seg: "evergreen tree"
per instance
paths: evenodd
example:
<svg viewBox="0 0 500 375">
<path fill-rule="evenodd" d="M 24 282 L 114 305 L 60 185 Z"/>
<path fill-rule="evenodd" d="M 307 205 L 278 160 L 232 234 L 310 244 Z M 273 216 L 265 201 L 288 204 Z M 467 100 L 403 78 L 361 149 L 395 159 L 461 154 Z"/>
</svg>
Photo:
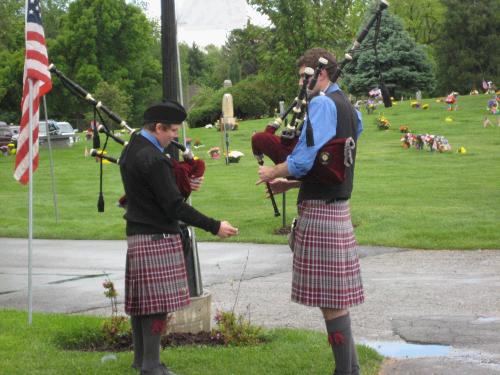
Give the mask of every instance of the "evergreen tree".
<svg viewBox="0 0 500 375">
<path fill-rule="evenodd" d="M 424 51 L 409 35 L 404 29 L 400 20 L 388 12 L 383 11 L 377 47 L 382 77 L 392 96 L 413 93 L 418 90 L 429 92 L 434 89 L 434 77 L 432 73 L 431 65 Z M 379 86 L 379 73 L 376 68 L 376 60 L 374 48 L 369 48 L 353 54 L 353 60 L 346 67 L 343 81 L 351 93 L 366 95 L 371 89 Z M 361 48 L 373 46 L 375 34 L 375 25 L 363 42 Z"/>
<path fill-rule="evenodd" d="M 471 0 L 467 1 L 455 0 L 442 0 L 447 9 L 447 13 L 436 51 L 439 75 L 438 76 L 440 93 L 444 94 L 453 90 L 463 93 L 468 93 L 471 89 L 481 87 L 482 79 L 491 80 L 498 85 L 500 81 L 500 39 L 497 34 L 500 27 L 500 0 Z"/>
</svg>

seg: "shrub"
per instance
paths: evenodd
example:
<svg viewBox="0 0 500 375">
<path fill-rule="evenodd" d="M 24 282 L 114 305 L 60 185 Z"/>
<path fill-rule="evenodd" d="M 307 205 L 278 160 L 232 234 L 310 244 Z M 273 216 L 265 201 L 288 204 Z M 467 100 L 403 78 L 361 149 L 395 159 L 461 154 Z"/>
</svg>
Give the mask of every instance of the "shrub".
<svg viewBox="0 0 500 375">
<path fill-rule="evenodd" d="M 209 123 L 213 123 L 222 116 L 222 98 L 225 93 L 229 93 L 233 96 L 234 116 L 242 119 L 257 118 L 264 116 L 271 115 L 278 102 L 278 98 L 273 94 L 274 90 L 262 77 L 251 77 L 239 82 L 235 86 L 228 88 L 222 88 L 216 91 L 208 88 L 203 88 L 193 99 L 193 106 L 188 115 L 188 122 L 190 127 L 200 127 Z"/>
<path fill-rule="evenodd" d="M 261 343 L 265 341 L 265 335 L 263 330 L 261 327 L 253 325 L 241 315 L 237 316 L 232 311 L 217 311 L 215 318 L 215 320 L 217 327 L 212 333 L 213 336 L 218 337 L 222 336 L 225 344 L 238 346 L 247 345 L 253 345 Z"/>
</svg>

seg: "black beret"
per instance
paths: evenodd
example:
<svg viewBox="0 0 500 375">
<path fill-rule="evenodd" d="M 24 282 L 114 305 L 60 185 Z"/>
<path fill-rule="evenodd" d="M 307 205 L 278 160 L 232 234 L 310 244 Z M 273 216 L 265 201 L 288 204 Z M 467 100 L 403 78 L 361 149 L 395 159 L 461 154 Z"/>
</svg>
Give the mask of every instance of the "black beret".
<svg viewBox="0 0 500 375">
<path fill-rule="evenodd" d="M 179 124 L 183 122 L 187 116 L 187 114 L 183 106 L 175 101 L 171 100 L 164 100 L 166 101 L 159 102 L 152 105 L 144 112 L 144 124 L 151 123 L 176 124 Z"/>
</svg>

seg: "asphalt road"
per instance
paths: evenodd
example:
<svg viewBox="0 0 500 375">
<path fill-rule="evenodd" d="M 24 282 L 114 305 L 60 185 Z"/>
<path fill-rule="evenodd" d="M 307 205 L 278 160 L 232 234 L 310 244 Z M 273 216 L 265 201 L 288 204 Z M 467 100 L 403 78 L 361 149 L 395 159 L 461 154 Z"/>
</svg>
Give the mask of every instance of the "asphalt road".
<svg viewBox="0 0 500 375">
<path fill-rule="evenodd" d="M 428 251 L 373 247 L 359 247 L 366 298 L 366 303 L 351 310 L 354 334 L 358 343 L 365 343 L 394 358 L 387 360 L 380 374 L 408 375 L 433 374 L 445 375 L 479 375 L 500 374 L 500 250 L 452 251 Z M 287 246 L 273 245 L 219 243 L 199 243 L 199 252 L 204 288 L 212 294 L 213 309 L 231 309 L 235 304 L 237 312 L 246 314 L 254 323 L 269 327 L 295 327 L 324 331 L 324 325 L 319 310 L 295 304 L 290 302 L 291 267 L 291 254 Z M 33 311 L 110 315 L 109 301 L 103 296 L 102 283 L 107 276 L 114 281 L 118 291 L 123 291 L 126 245 L 124 241 L 91 241 L 35 240 L 33 247 Z M 0 244 L 0 308 L 27 309 L 27 239 L 2 239 Z M 122 306 L 123 292 L 118 300 Z M 406 343 L 421 344 L 413 347 Z M 391 351 L 395 346 L 399 351 Z"/>
</svg>

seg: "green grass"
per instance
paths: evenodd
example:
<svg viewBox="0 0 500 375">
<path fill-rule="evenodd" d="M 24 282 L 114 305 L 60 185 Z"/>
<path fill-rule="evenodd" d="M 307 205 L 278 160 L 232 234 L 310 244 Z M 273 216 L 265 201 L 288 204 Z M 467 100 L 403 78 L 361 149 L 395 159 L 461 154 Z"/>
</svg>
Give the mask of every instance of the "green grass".
<svg viewBox="0 0 500 375">
<path fill-rule="evenodd" d="M 365 130 L 359 141 L 355 183 L 351 204 L 357 238 L 360 244 L 432 249 L 451 249 L 500 248 L 500 232 L 497 227 L 500 220 L 500 129 L 496 126 L 484 129 L 482 125 L 488 96 L 458 97 L 459 110 L 451 113 L 446 111 L 444 103 L 436 103 L 434 99 L 424 100 L 431 105 L 428 110 L 412 109 L 408 101 L 380 111 L 389 119 L 392 125 L 388 131 L 379 131 L 373 123 L 379 111 L 372 115 L 364 115 Z M 34 234 L 38 238 L 92 239 L 124 239 L 123 211 L 114 205 L 123 192 L 118 169 L 115 165 L 104 165 L 104 194 L 106 201 L 106 212 L 99 214 L 96 209 L 99 167 L 92 159 L 84 159 L 84 148 L 92 144 L 81 141 L 71 148 L 58 149 L 54 152 L 60 220 L 55 224 L 47 149 L 42 149 L 39 169 L 35 174 Z M 195 151 L 207 164 L 206 178 L 202 190 L 192 195 L 193 205 L 207 215 L 228 220 L 240 229 L 240 235 L 228 241 L 271 243 L 285 243 L 285 237 L 272 233 L 282 225 L 282 217 L 274 218 L 270 202 L 264 198 L 264 187 L 255 185 L 258 166 L 251 153 L 250 140 L 253 131 L 262 131 L 268 119 L 241 122 L 240 130 L 230 133 L 231 149 L 242 151 L 245 155 L 239 163 L 226 166 L 223 160 L 210 160 L 205 152 L 212 146 L 221 146 L 221 135 L 213 129 L 188 129 L 188 136 L 202 141 L 206 146 Z M 0 222 L 0 237 L 27 237 L 27 187 L 19 185 L 12 177 L 14 157 L 0 157 L 0 188 L 3 206 Z M 400 139 L 399 125 L 407 125 L 415 133 L 427 133 L 446 136 L 453 148 L 453 152 L 444 154 L 402 149 Z M 295 191 L 287 194 L 287 224 L 296 214 Z M 198 229 L 197 238 L 202 241 L 217 240 L 213 236 Z M 110 147 L 109 155 L 118 155 L 121 147 L 114 143 Z M 463 155 L 456 152 L 459 146 L 467 147 L 467 154 Z M 449 124 L 443 120 L 450 115 L 455 121 Z M 281 211 L 281 197 L 277 199 Z"/>
<path fill-rule="evenodd" d="M 115 353 L 117 360 L 102 363 L 101 358 L 108 353 L 94 352 L 66 351 L 59 349 L 55 343 L 57 335 L 62 332 L 78 330 L 93 330 L 100 324 L 101 318 L 86 316 L 71 316 L 59 314 L 48 314 L 34 313 L 32 327 L 27 326 L 26 313 L 8 310 L 0 310 L 0 372 L 5 375 L 38 374 L 42 375 L 93 374 L 138 374 L 130 368 L 134 355 L 130 352 Z M 278 329 L 269 332 L 271 341 L 263 345 L 244 347 L 186 347 L 170 348 L 163 351 L 160 358 L 177 373 L 184 375 L 260 375 L 327 374 L 332 372 L 332 355 L 324 333 L 302 330 Z M 367 347 L 359 345 L 358 353 L 363 375 L 376 375 L 383 357 Z"/>
</svg>

